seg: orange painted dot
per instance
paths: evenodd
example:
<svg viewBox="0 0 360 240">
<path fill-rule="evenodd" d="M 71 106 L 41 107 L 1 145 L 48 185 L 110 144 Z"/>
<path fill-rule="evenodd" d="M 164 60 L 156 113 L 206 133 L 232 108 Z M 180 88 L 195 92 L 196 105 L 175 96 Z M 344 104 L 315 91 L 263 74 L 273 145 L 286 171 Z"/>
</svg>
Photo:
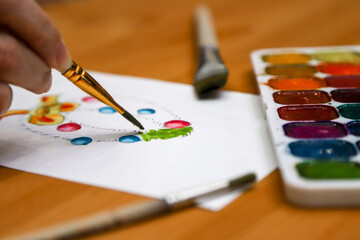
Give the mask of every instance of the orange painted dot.
<svg viewBox="0 0 360 240">
<path fill-rule="evenodd" d="M 311 57 L 309 55 L 296 53 L 291 53 L 287 54 L 283 54 L 269 55 L 265 55 L 261 58 L 263 58 L 263 61 L 274 64 L 291 64 L 306 63 L 311 60 Z"/>
<path fill-rule="evenodd" d="M 42 102 L 45 102 L 49 100 L 49 97 L 47 96 L 43 96 L 41 99 Z"/>
<path fill-rule="evenodd" d="M 54 102 L 56 101 L 58 96 L 56 95 L 46 95 L 48 96 L 43 96 L 41 99 L 42 102 Z"/>
<path fill-rule="evenodd" d="M 329 74 L 334 75 L 356 75 L 360 74 L 360 64 L 342 63 L 322 63 L 317 66 L 318 71 L 320 72 Z"/>
<path fill-rule="evenodd" d="M 63 103 L 62 105 L 61 103 L 60 110 L 62 112 L 67 112 L 72 111 L 78 107 L 79 105 L 80 104 L 72 103 Z"/>
<path fill-rule="evenodd" d="M 267 83 L 265 84 L 272 88 L 282 90 L 306 90 L 315 89 L 323 87 L 325 87 L 325 85 L 322 79 L 313 77 L 314 78 L 275 78 L 269 79 Z"/>
</svg>

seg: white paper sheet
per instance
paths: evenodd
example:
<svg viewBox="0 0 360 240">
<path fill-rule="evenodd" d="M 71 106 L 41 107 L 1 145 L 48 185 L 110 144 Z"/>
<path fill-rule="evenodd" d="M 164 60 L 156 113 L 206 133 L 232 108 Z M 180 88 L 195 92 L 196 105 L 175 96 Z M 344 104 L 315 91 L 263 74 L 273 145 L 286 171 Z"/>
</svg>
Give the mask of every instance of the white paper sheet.
<svg viewBox="0 0 360 240">
<path fill-rule="evenodd" d="M 82 128 L 73 132 L 61 132 L 56 129 L 59 125 L 47 126 L 40 126 L 28 123 L 29 114 L 9 116 L 0 120 L 0 165 L 16 169 L 72 181 L 158 198 L 166 194 L 223 179 L 229 179 L 254 171 L 260 180 L 276 168 L 261 107 L 260 96 L 228 91 L 219 91 L 215 98 L 198 99 L 191 85 L 172 83 L 149 79 L 98 73 L 92 74 L 114 98 L 121 105 L 142 123 L 146 130 L 164 128 L 163 124 L 170 120 L 180 119 L 190 123 L 194 130 L 186 136 L 163 140 L 159 139 L 129 143 L 118 142 L 119 137 L 131 134 L 141 137 L 137 133 L 138 129 L 118 114 L 105 114 L 98 111 L 104 104 L 99 102 L 87 103 L 81 100 L 87 95 L 65 79 L 58 72 L 53 72 L 53 86 L 47 95 L 58 95 L 58 102 L 75 102 L 80 104 L 76 110 L 60 113 L 66 118 L 62 124 L 75 121 Z M 14 99 L 11 109 L 36 109 L 41 97 L 14 86 Z M 234 193 L 202 203 L 203 207 L 212 210 L 219 210 L 237 197 L 239 193 Z M 86 136 L 94 140 L 87 145 L 72 145 L 70 139 Z M 156 110 L 154 114 L 138 114 L 137 110 L 146 108 Z"/>
</svg>

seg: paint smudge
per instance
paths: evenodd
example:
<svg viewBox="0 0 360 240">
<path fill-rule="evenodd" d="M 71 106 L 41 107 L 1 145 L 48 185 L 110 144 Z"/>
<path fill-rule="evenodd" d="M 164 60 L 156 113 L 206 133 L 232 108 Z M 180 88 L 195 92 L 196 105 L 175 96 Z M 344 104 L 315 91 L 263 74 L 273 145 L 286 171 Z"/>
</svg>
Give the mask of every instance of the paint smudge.
<svg viewBox="0 0 360 240">
<path fill-rule="evenodd" d="M 101 102 L 95 98 L 91 96 L 85 96 L 87 97 L 83 97 L 82 100 L 83 102 L 88 103 L 94 103 Z"/>
<path fill-rule="evenodd" d="M 290 65 L 277 65 L 269 66 L 265 68 L 265 73 L 271 75 L 281 76 L 290 77 L 306 77 L 313 76 L 317 71 L 316 67 L 310 65 L 302 64 L 294 64 Z"/>
<path fill-rule="evenodd" d="M 75 138 L 71 140 L 71 143 L 74 145 L 87 145 L 92 142 L 92 139 L 88 137 L 77 137 L 79 138 Z"/>
<path fill-rule="evenodd" d="M 140 109 L 137 111 L 139 115 L 140 114 L 144 115 L 151 114 L 155 114 L 156 112 L 154 109 L 146 108 L 142 109 Z"/>
<path fill-rule="evenodd" d="M 64 116 L 60 112 L 68 112 L 73 111 L 80 105 L 77 103 L 68 102 L 62 103 L 58 102 L 58 95 L 47 95 L 49 96 L 44 96 L 40 99 L 40 103 L 38 108 L 30 111 L 29 114 L 28 122 L 32 124 L 41 126 L 56 125 L 62 123 L 64 120 Z"/>
<path fill-rule="evenodd" d="M 320 52 L 312 54 L 312 57 L 316 60 L 326 62 L 341 62 L 356 63 L 360 63 L 360 54 L 356 52 L 345 51 L 343 52 Z"/>
<path fill-rule="evenodd" d="M 305 138 L 309 139 L 318 138 L 336 138 L 343 137 L 347 136 L 347 132 L 343 124 L 327 121 L 329 122 L 296 122 L 285 124 L 283 127 L 286 136 L 294 138 Z"/>
<path fill-rule="evenodd" d="M 329 74 L 334 75 L 356 75 L 360 74 L 360 66 L 359 64 L 343 63 L 322 63 L 317 66 L 318 71 L 320 72 Z"/>
<path fill-rule="evenodd" d="M 270 80 L 265 84 L 274 89 L 283 90 L 307 90 L 320 88 L 325 86 L 325 85 L 321 78 L 309 77 L 307 78 L 276 78 L 268 79 Z"/>
<path fill-rule="evenodd" d="M 360 104 L 344 104 L 337 107 L 339 111 L 339 113 L 342 117 L 350 119 L 360 119 Z"/>
<path fill-rule="evenodd" d="M 281 104 L 312 104 L 327 103 L 331 101 L 331 99 L 328 93 L 323 91 L 313 90 L 300 90 L 298 91 L 280 91 L 273 93 L 273 97 L 275 102 Z"/>
<path fill-rule="evenodd" d="M 305 63 L 311 60 L 311 58 L 309 55 L 297 53 L 291 53 L 287 54 L 266 55 L 262 56 L 263 61 L 273 64 L 298 64 Z"/>
<path fill-rule="evenodd" d="M 144 139 L 143 140 L 147 142 L 153 139 L 160 139 L 165 140 L 178 137 L 181 136 L 186 136 L 191 133 L 191 131 L 194 129 L 191 127 L 182 127 L 184 128 L 169 129 L 149 130 L 148 132 L 140 134 L 142 135 L 140 136 Z"/>
<path fill-rule="evenodd" d="M 331 95 L 334 100 L 339 102 L 346 103 L 360 103 L 360 89 L 338 89 L 340 90 L 335 90 L 331 91 Z"/>
<path fill-rule="evenodd" d="M 278 113 L 280 118 L 284 120 L 291 121 L 327 121 L 335 119 L 339 117 L 337 110 L 334 107 L 325 105 L 300 105 L 298 106 L 286 106 L 278 108 Z"/>
<path fill-rule="evenodd" d="M 16 115 L 20 115 L 27 114 L 30 112 L 27 110 L 10 110 L 0 116 L 0 120 L 5 117 Z"/>
<path fill-rule="evenodd" d="M 63 132 L 73 132 L 81 129 L 81 126 L 79 124 L 71 122 L 72 123 L 67 123 L 59 125 L 57 128 L 58 131 Z"/>
<path fill-rule="evenodd" d="M 103 107 L 98 110 L 100 113 L 107 114 L 111 114 L 116 113 L 116 110 L 114 108 L 107 106 L 105 107 Z"/>
<path fill-rule="evenodd" d="M 352 156 L 356 155 L 356 150 L 353 144 L 349 142 L 341 140 L 324 140 L 320 141 L 312 140 L 301 140 L 303 141 L 298 141 L 290 143 L 289 146 L 290 152 L 295 156 L 304 158 L 321 159 L 347 159 Z"/>
<path fill-rule="evenodd" d="M 190 123 L 186 121 L 180 120 L 170 120 L 172 121 L 168 121 L 164 123 L 164 127 L 172 129 L 177 129 L 186 127 L 190 126 Z"/>
<path fill-rule="evenodd" d="M 360 88 L 360 76 L 354 75 L 350 75 L 352 76 L 331 76 L 324 78 L 324 81 L 326 85 L 330 87 L 343 88 Z"/>
<path fill-rule="evenodd" d="M 141 140 L 138 136 L 132 135 L 125 135 L 127 136 L 123 136 L 119 138 L 119 142 L 126 143 L 132 143 L 141 141 Z"/>
<path fill-rule="evenodd" d="M 356 179 L 360 178 L 360 163 L 350 162 L 329 161 L 327 162 L 316 162 L 310 161 L 308 162 L 304 162 L 296 164 L 296 168 L 300 176 L 309 179 Z"/>
</svg>

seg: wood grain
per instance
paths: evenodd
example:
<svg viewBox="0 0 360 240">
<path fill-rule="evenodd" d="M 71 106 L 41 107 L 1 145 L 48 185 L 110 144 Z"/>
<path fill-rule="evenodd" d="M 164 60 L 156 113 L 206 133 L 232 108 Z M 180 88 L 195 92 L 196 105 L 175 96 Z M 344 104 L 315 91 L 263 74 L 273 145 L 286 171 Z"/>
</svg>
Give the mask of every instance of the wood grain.
<svg viewBox="0 0 360 240">
<path fill-rule="evenodd" d="M 193 13 L 197 1 L 189 0 L 130 0 L 94 0 L 82 1 L 47 1 L 42 7 L 53 19 L 59 28 L 74 60 L 88 69 L 113 73 L 146 77 L 191 84 L 196 67 Z M 264 180 L 257 184 L 256 188 L 245 194 L 223 210 L 215 213 L 199 209 L 192 209 L 159 218 L 142 224 L 97 235 L 91 239 L 158 239 L 177 240 L 194 239 L 198 240 L 219 239 L 227 240 L 238 239 L 328 239 L 357 239 L 360 235 L 360 208 L 313 209 L 301 208 L 289 204 L 284 197 L 279 172 L 275 171 Z M 356 0 L 308 0 L 296 1 L 274 0 L 270 1 L 262 0 L 245 1 L 241 0 L 214 0 L 205 2 L 212 8 L 222 56 L 230 71 L 230 76 L 225 89 L 250 93 L 258 93 L 248 54 L 253 50 L 261 48 L 278 47 L 341 45 L 357 44 L 360 42 L 359 19 L 360 2 Z M 37 229 L 100 211 L 147 199 L 139 196 L 88 186 L 0 167 L 0 238 Z"/>
</svg>

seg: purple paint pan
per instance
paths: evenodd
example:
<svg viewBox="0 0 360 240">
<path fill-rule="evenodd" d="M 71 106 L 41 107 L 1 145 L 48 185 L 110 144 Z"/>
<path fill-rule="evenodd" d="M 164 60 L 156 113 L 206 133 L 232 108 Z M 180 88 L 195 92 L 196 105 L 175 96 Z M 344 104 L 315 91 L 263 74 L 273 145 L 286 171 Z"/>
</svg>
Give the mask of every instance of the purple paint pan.
<svg viewBox="0 0 360 240">
<path fill-rule="evenodd" d="M 347 131 L 344 125 L 336 122 L 328 121 L 322 122 L 294 122 L 286 124 L 283 127 L 286 136 L 296 138 L 303 138 L 307 139 L 320 138 L 338 138 L 342 137 L 347 136 Z"/>
</svg>

